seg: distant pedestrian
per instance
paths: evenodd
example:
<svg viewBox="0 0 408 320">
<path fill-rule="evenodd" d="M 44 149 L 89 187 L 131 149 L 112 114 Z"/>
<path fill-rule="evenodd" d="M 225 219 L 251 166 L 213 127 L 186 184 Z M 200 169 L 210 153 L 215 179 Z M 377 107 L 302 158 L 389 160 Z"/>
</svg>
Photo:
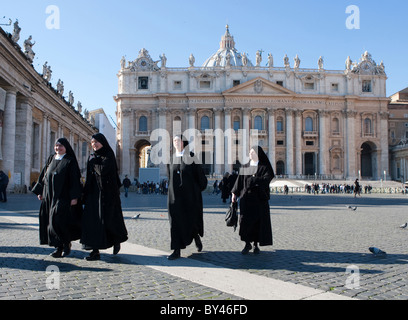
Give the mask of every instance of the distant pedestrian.
<svg viewBox="0 0 408 320">
<path fill-rule="evenodd" d="M 7 202 L 7 192 L 6 192 L 9 181 L 9 179 L 7 175 L 1 170 L 0 171 L 0 201 L 3 202 Z"/>
<path fill-rule="evenodd" d="M 176 136 L 173 140 L 173 144 L 175 151 L 171 163 L 167 166 L 169 179 L 168 200 L 168 208 L 170 227 L 171 248 L 174 252 L 167 258 L 170 260 L 178 259 L 181 255 L 181 249 L 185 249 L 194 240 L 198 250 L 200 252 L 203 246 L 200 238 L 204 235 L 203 209 L 202 192 L 207 186 L 208 181 L 203 171 L 194 154 L 190 153 L 187 141 L 183 141 L 183 136 Z"/>
<path fill-rule="evenodd" d="M 251 243 L 254 243 L 254 253 L 260 253 L 258 245 L 265 246 L 273 244 L 269 205 L 270 193 L 269 185 L 274 176 L 274 172 L 267 156 L 261 147 L 256 146 L 251 149 L 249 154 L 250 162 L 242 167 L 237 180 L 232 190 L 232 202 L 237 202 L 239 196 L 240 210 L 240 230 L 239 232 L 241 239 L 246 244 L 241 254 L 247 254 L 252 248 Z"/>
<path fill-rule="evenodd" d="M 86 259 L 88 260 L 99 260 L 100 256 L 99 249 L 106 249 L 113 246 L 113 254 L 117 254 L 120 249 L 120 244 L 128 239 L 127 232 L 123 216 L 120 197 L 120 182 L 115 155 L 104 135 L 99 133 L 92 136 L 91 144 L 94 152 L 89 158 L 87 166 L 87 175 L 84 190 L 84 203 L 83 226 L 81 242 L 85 250 L 93 250 Z"/>
<path fill-rule="evenodd" d="M 78 240 L 81 234 L 81 224 L 82 206 L 79 202 L 82 191 L 81 176 L 77 160 L 73 150 L 66 138 L 61 138 L 56 141 L 54 146 L 55 154 L 49 157 L 35 185 L 32 190 L 41 201 L 41 205 L 39 215 L 39 222 L 40 244 L 54 247 L 57 249 L 50 255 L 56 258 L 60 258 L 69 255 L 71 250 L 71 241 Z"/>
<path fill-rule="evenodd" d="M 215 180 L 214 184 L 213 185 L 213 190 L 212 194 L 216 193 L 214 194 L 218 195 L 219 191 L 218 186 L 218 180 Z"/>
<path fill-rule="evenodd" d="M 356 179 L 354 185 L 354 197 L 358 196 L 357 195 L 361 196 L 361 189 L 358 179 Z"/>
<path fill-rule="evenodd" d="M 129 197 L 128 196 L 129 187 L 131 186 L 131 182 L 127 175 L 126 175 L 123 181 L 123 185 L 125 193 L 125 197 Z"/>
<path fill-rule="evenodd" d="M 231 189 L 229 182 L 229 178 L 230 174 L 227 172 L 226 172 L 223 177 L 219 185 L 219 188 L 221 192 L 221 197 L 223 201 L 223 203 L 226 203 L 226 199 L 229 199 L 230 195 Z"/>
</svg>

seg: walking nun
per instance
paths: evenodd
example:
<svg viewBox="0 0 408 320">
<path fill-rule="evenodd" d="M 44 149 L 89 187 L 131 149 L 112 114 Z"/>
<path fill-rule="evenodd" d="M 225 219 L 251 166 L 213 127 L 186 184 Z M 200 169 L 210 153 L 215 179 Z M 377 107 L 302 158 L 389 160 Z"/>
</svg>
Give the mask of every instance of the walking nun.
<svg viewBox="0 0 408 320">
<path fill-rule="evenodd" d="M 247 254 L 252 248 L 251 242 L 254 244 L 254 253 L 260 253 L 258 245 L 265 246 L 273 244 L 269 205 L 270 193 L 269 185 L 274 176 L 274 172 L 267 156 L 261 147 L 256 146 L 251 148 L 249 154 L 250 162 L 242 167 L 239 175 L 232 190 L 232 202 L 236 202 L 239 196 L 240 202 L 240 230 L 239 232 L 241 239 L 246 244 L 241 254 Z"/>
<path fill-rule="evenodd" d="M 71 251 L 71 241 L 78 240 L 81 234 L 81 225 L 80 221 L 82 212 L 82 207 L 79 202 L 81 196 L 82 190 L 80 170 L 78 164 L 75 154 L 67 139 L 61 138 L 55 141 L 54 149 L 55 154 L 49 157 L 46 164 L 41 173 L 36 184 L 32 190 L 41 202 L 39 217 L 39 224 L 40 244 L 54 247 L 57 249 L 50 255 L 56 258 L 60 258 L 69 255 Z"/>
<path fill-rule="evenodd" d="M 194 240 L 198 250 L 200 252 L 203 246 L 200 237 L 204 236 L 203 207 L 202 192 L 207 186 L 207 179 L 195 155 L 189 151 L 188 145 L 187 141 L 183 141 L 183 136 L 176 136 L 173 140 L 173 144 L 175 151 L 171 162 L 168 166 L 169 185 L 168 194 L 168 209 L 170 226 L 171 248 L 174 252 L 168 257 L 169 261 L 179 258 L 181 253 L 181 249 L 185 249 Z"/>
<path fill-rule="evenodd" d="M 90 261 L 100 259 L 100 254 L 99 249 L 106 249 L 113 246 L 113 254 L 117 254 L 120 249 L 120 244 L 128 239 L 127 232 L 123 216 L 120 197 L 120 189 L 121 183 L 119 178 L 115 155 L 104 135 L 99 133 L 92 136 L 91 144 L 94 152 L 88 161 L 86 181 L 84 189 L 84 207 L 83 222 L 81 242 L 86 250 L 93 250 L 86 259 Z"/>
</svg>

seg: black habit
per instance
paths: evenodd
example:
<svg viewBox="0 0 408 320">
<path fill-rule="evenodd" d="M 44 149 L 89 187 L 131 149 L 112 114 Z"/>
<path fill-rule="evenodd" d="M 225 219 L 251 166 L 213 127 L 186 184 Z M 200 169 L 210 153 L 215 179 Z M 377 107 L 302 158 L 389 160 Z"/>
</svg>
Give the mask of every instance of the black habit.
<svg viewBox="0 0 408 320">
<path fill-rule="evenodd" d="M 102 143 L 103 147 L 90 156 L 87 166 L 87 173 L 84 191 L 84 208 L 81 242 L 86 250 L 97 249 L 106 249 L 115 245 L 125 242 L 128 238 L 127 230 L 124 221 L 121 204 L 120 195 L 120 189 L 121 183 L 117 171 L 116 158 L 105 137 L 101 134 L 97 134 L 92 137 Z"/>
<path fill-rule="evenodd" d="M 232 191 L 236 196 L 240 198 L 240 229 L 239 233 L 242 241 L 259 243 L 260 246 L 265 246 L 273 244 L 269 204 L 270 194 L 269 184 L 274 177 L 274 173 L 269 161 L 263 150 L 258 147 L 253 149 L 258 153 L 259 161 L 258 166 L 251 166 L 248 164 L 242 167 L 239 174 Z"/>
<path fill-rule="evenodd" d="M 41 204 L 39 216 L 39 224 L 40 244 L 45 245 L 47 244 L 54 247 L 60 247 L 80 238 L 81 232 L 81 223 L 82 207 L 79 201 L 81 197 L 82 187 L 80 180 L 81 176 L 76 157 L 65 153 L 65 155 L 61 160 L 56 160 L 54 155 L 50 156 L 45 167 L 43 169 L 35 186 L 33 187 L 32 192 L 43 197 Z M 78 199 L 78 204 L 71 207 L 71 200 Z"/>
<path fill-rule="evenodd" d="M 172 162 L 168 166 L 169 185 L 168 194 L 168 209 L 170 226 L 171 246 L 171 250 L 184 249 L 191 244 L 194 237 L 198 235 L 202 237 L 204 234 L 203 211 L 203 202 L 201 192 L 206 189 L 208 181 L 200 165 L 194 155 L 186 148 L 182 157 L 173 156 Z"/>
</svg>

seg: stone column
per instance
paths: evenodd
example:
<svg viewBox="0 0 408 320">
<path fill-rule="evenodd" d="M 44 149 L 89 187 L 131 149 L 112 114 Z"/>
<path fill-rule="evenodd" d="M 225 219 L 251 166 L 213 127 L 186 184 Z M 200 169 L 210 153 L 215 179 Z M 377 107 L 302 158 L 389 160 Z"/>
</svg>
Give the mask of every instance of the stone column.
<svg viewBox="0 0 408 320">
<path fill-rule="evenodd" d="M 40 167 L 44 166 L 48 157 L 50 151 L 48 143 L 49 139 L 48 137 L 50 133 L 49 131 L 48 124 L 48 115 L 44 113 L 43 115 L 42 130 L 42 140 L 40 144 L 41 148 Z M 72 147 L 71 141 L 68 137 L 68 140 Z"/>
<path fill-rule="evenodd" d="M 286 109 L 286 158 L 285 162 L 286 166 L 286 174 L 290 176 L 292 176 L 294 171 L 293 170 L 294 166 L 293 165 L 294 161 L 293 152 L 294 141 L 293 134 L 293 110 L 291 109 Z"/>
<path fill-rule="evenodd" d="M 158 128 L 162 129 L 167 130 L 166 122 L 167 114 L 167 110 L 164 108 L 159 108 L 158 107 L 157 112 L 159 119 L 159 121 Z M 162 151 L 164 152 L 170 152 L 170 147 L 172 143 L 173 139 L 169 136 L 166 138 L 165 134 L 161 138 L 167 140 L 167 138 L 171 139 L 167 141 L 162 141 L 163 145 L 165 145 L 170 146 L 165 150 Z M 164 164 L 162 163 L 159 165 L 160 169 L 160 175 L 164 177 L 167 173 L 167 169 L 166 165 L 169 160 L 164 161 L 167 162 Z M 169 155 L 170 154 L 166 155 L 169 156 Z"/>
<path fill-rule="evenodd" d="M 0 160 L 4 159 L 3 158 L 2 153 L 2 135 L 4 123 L 4 114 L 6 101 L 7 91 L 1 88 L 0 89 Z"/>
<path fill-rule="evenodd" d="M 122 110 L 121 115 L 121 142 L 122 146 L 121 169 L 121 174 L 126 175 L 124 174 L 129 174 L 131 170 L 130 155 L 130 149 L 134 147 L 130 145 L 130 135 L 131 131 L 130 122 L 130 110 Z"/>
<path fill-rule="evenodd" d="M 323 110 L 320 110 L 319 113 L 319 174 L 324 175 L 328 174 L 327 167 L 327 157 L 329 154 L 327 146 L 328 134 L 326 128 L 326 120 L 328 115 L 327 111 Z"/>
<path fill-rule="evenodd" d="M 390 179 L 389 164 L 389 159 L 388 138 L 388 116 L 389 116 L 388 112 L 380 112 L 380 130 L 378 130 L 378 131 L 381 136 L 380 135 L 381 151 L 381 155 L 380 160 L 381 162 L 379 166 L 381 168 L 380 177 L 384 177 L 384 170 L 386 173 L 386 179 L 388 180 Z M 404 165 L 404 169 L 405 171 L 405 167 Z"/>
<path fill-rule="evenodd" d="M 275 121 L 275 114 L 274 116 L 275 111 L 271 108 L 269 108 L 268 111 L 268 153 L 269 159 L 275 172 L 276 172 L 276 166 L 275 147 L 276 134 Z"/>
<path fill-rule="evenodd" d="M 14 88 L 7 88 L 6 100 L 4 113 L 3 132 L 2 148 L 3 160 L 3 170 L 10 178 L 8 186 L 8 189 L 14 189 L 14 176 L 15 154 L 15 145 L 16 123 L 16 106 L 17 90 Z"/>
<path fill-rule="evenodd" d="M 196 114 L 196 110 L 191 108 L 187 108 L 187 112 L 188 122 L 187 120 L 188 125 L 187 129 L 195 129 L 196 127 L 195 122 Z"/>
<path fill-rule="evenodd" d="M 21 186 L 30 186 L 31 182 L 30 180 L 31 168 L 31 158 L 32 150 L 31 152 L 32 142 L 32 107 L 30 104 L 29 99 L 24 98 L 24 99 L 18 101 L 16 108 L 16 139 L 19 143 L 16 144 L 15 149 L 15 172 L 20 173 L 21 175 Z M 43 163 L 39 163 L 41 168 L 45 164 L 45 160 Z"/>
<path fill-rule="evenodd" d="M 222 128 L 221 121 L 222 108 L 214 108 L 215 119 L 214 120 L 214 146 L 213 151 L 214 149 L 214 155 L 213 159 L 214 163 L 214 173 L 217 175 L 221 175 L 223 174 L 222 169 L 222 165 L 224 161 L 224 131 L 220 128 Z"/>
<path fill-rule="evenodd" d="M 345 148 L 345 174 L 346 178 L 354 179 L 358 175 L 356 165 L 356 159 L 355 136 L 355 119 L 356 111 L 349 110 L 344 112 L 345 118 Z"/>
<path fill-rule="evenodd" d="M 234 145 L 235 141 L 234 137 L 229 137 L 225 136 L 224 141 L 224 173 L 227 172 L 232 173 L 233 164 L 232 161 L 236 158 L 234 154 L 231 154 L 235 152 L 236 152 L 236 148 L 234 148 L 235 144 Z M 224 108 L 224 132 L 227 133 L 231 130 L 231 115 L 232 109 L 227 107 L 228 108 Z"/>
<path fill-rule="evenodd" d="M 296 169 L 295 174 L 298 175 L 302 175 L 303 173 L 302 162 L 303 164 L 302 149 L 302 111 L 300 110 L 295 110 L 294 115 L 295 113 L 295 128 L 296 152 L 295 156 L 296 160 Z"/>
<path fill-rule="evenodd" d="M 242 141 L 240 141 L 241 153 L 240 157 L 242 158 L 241 164 L 246 164 L 249 160 L 249 150 L 251 146 L 251 137 L 250 116 L 250 108 L 246 107 L 242 108 L 243 118 L 243 132 Z"/>
</svg>

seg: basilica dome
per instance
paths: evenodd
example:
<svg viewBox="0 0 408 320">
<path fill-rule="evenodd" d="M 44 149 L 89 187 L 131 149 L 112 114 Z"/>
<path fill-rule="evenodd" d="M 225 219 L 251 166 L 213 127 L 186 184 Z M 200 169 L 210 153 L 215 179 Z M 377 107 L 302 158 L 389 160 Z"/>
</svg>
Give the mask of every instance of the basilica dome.
<svg viewBox="0 0 408 320">
<path fill-rule="evenodd" d="M 247 57 L 246 53 L 242 54 L 236 50 L 235 46 L 235 42 L 233 37 L 229 31 L 229 27 L 227 24 L 225 34 L 222 36 L 220 44 L 220 49 L 206 60 L 202 66 L 203 67 L 215 67 L 219 66 L 221 67 L 232 66 L 230 67 L 239 66 L 253 66 Z"/>
</svg>

